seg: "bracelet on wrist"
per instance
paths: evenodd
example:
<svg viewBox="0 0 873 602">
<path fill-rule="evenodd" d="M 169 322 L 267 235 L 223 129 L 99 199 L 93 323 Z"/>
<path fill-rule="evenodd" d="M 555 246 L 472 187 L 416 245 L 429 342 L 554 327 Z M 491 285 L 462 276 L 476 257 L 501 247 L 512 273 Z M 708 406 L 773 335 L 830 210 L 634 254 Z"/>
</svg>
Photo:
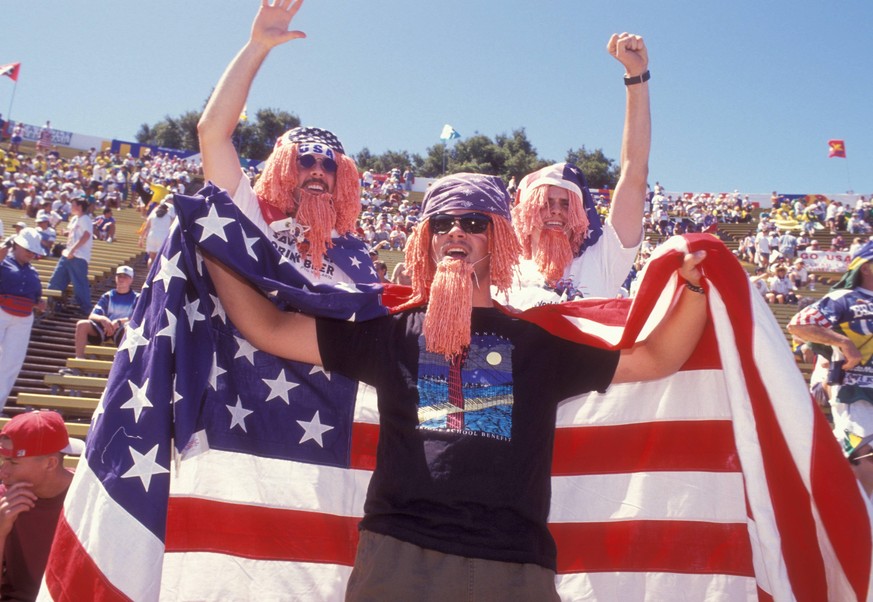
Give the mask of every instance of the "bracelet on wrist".
<svg viewBox="0 0 873 602">
<path fill-rule="evenodd" d="M 649 70 L 647 70 L 641 74 L 633 77 L 625 76 L 624 79 L 625 86 L 629 86 L 642 83 L 649 81 L 651 75 Z"/>
<path fill-rule="evenodd" d="M 690 282 L 686 281 L 685 286 L 686 288 L 695 293 L 701 294 L 705 295 L 705 289 L 701 286 L 695 285 Z"/>
</svg>

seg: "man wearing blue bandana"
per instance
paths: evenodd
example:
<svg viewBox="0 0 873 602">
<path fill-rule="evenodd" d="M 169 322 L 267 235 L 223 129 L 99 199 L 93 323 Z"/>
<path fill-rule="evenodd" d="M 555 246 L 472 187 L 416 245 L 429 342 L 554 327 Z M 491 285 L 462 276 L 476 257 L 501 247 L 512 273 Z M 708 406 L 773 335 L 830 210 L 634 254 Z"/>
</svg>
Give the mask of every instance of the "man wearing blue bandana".
<svg viewBox="0 0 873 602">
<path fill-rule="evenodd" d="M 642 239 L 642 222 L 646 192 L 651 135 L 648 81 L 649 77 L 647 48 L 641 36 L 623 33 L 613 35 L 607 46 L 608 52 L 624 66 L 627 99 L 620 165 L 621 174 L 612 198 L 609 216 L 602 225 L 584 175 L 575 164 L 563 163 L 548 166 L 523 178 L 519 186 L 513 213 L 513 224 L 524 248 L 519 277 L 508 299 L 510 305 L 522 309 L 535 305 L 582 297 L 615 297 L 629 274 Z"/>
<path fill-rule="evenodd" d="M 788 324 L 788 331 L 797 338 L 814 344 L 814 348 L 830 359 L 831 365 L 828 377 L 829 397 L 834 425 L 834 433 L 848 452 L 856 447 L 852 440 L 873 435 L 873 333 L 873 250 L 873 242 L 868 242 L 853 255 L 847 271 L 826 296 L 797 313 Z"/>
<path fill-rule="evenodd" d="M 336 237 L 348 237 L 353 232 L 360 210 L 359 178 L 355 161 L 346 155 L 342 143 L 331 131 L 314 127 L 296 127 L 279 137 L 262 173 L 253 188 L 243 171 L 231 137 L 244 109 L 249 91 L 260 66 L 274 47 L 305 36 L 304 32 L 287 30 L 302 2 L 290 0 L 263 1 L 253 23 L 249 40 L 228 65 L 197 124 L 205 178 L 228 192 L 247 217 L 260 227 L 286 259 L 314 281 L 339 283 L 376 282 L 375 272 L 359 269 L 362 264 L 357 257 L 350 263 L 330 253 Z"/>
</svg>

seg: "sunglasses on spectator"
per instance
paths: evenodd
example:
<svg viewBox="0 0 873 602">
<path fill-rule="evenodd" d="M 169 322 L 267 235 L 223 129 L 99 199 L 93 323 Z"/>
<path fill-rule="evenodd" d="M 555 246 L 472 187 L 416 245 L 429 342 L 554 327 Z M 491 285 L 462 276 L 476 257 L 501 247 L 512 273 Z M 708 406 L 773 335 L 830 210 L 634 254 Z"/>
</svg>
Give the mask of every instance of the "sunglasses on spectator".
<svg viewBox="0 0 873 602">
<path fill-rule="evenodd" d="M 461 215 L 436 214 L 429 219 L 430 226 L 432 233 L 439 234 L 447 234 L 453 227 L 457 223 L 465 233 L 472 234 L 480 234 L 485 232 L 491 222 L 491 218 L 485 214 L 477 213 L 469 213 Z"/>
<path fill-rule="evenodd" d="M 317 163 L 319 162 L 324 172 L 329 173 L 335 173 L 337 170 L 337 163 L 332 159 L 328 157 L 318 158 L 312 154 L 298 156 L 298 162 L 300 166 L 306 169 L 312 168 Z"/>
</svg>

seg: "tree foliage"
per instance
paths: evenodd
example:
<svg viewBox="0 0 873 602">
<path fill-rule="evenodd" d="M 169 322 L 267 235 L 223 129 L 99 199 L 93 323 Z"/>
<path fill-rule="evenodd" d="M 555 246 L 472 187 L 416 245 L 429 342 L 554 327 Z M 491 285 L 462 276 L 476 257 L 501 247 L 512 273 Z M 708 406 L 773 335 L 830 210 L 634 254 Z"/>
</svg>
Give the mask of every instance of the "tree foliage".
<svg viewBox="0 0 873 602">
<path fill-rule="evenodd" d="M 300 125 L 300 119 L 295 115 L 279 109 L 259 109 L 253 117 L 249 116 L 238 123 L 232 139 L 241 157 L 260 161 L 266 159 L 273 147 L 277 138 L 286 131 Z M 197 132 L 197 124 L 201 114 L 192 110 L 177 117 L 168 116 L 154 125 L 142 124 L 136 136 L 138 142 L 146 144 L 184 150 L 199 151 L 199 142 Z"/>
<path fill-rule="evenodd" d="M 554 162 L 540 157 L 522 127 L 507 134 L 503 133 L 491 138 L 478 132 L 467 138 L 462 138 L 449 145 L 441 142 L 426 149 L 424 156 L 404 150 L 389 150 L 377 155 L 365 147 L 354 157 L 360 169 L 385 174 L 393 168 L 404 169 L 411 165 L 416 174 L 426 177 L 437 177 L 448 173 L 473 172 L 500 176 L 507 182 L 513 175 L 518 181 L 525 175 Z M 259 109 L 254 116 L 240 122 L 233 135 L 233 141 L 242 157 L 259 161 L 267 158 L 279 136 L 286 131 L 300 125 L 299 116 L 277 109 Z M 166 116 L 163 120 L 153 125 L 143 124 L 135 138 L 141 143 L 178 149 L 199 151 L 197 132 L 198 112 L 190 111 L 176 117 Z M 614 188 L 618 180 L 620 167 L 614 160 L 606 157 L 601 149 L 589 150 L 583 147 L 568 150 L 564 160 L 575 164 L 586 174 L 590 188 Z"/>
</svg>

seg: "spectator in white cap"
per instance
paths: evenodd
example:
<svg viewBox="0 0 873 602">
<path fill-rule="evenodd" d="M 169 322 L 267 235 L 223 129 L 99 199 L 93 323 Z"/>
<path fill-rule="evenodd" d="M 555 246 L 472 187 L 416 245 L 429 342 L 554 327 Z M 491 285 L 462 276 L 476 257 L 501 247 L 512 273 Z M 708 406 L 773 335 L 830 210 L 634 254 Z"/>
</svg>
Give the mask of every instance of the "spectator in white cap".
<svg viewBox="0 0 873 602">
<path fill-rule="evenodd" d="M 36 305 L 41 307 L 42 289 L 38 273 L 30 264 L 34 259 L 45 255 L 39 232 L 33 228 L 23 228 L 20 232 L 10 239 L 0 251 L 0 411 L 3 407 L 24 361 L 33 321 L 33 310 Z"/>
<path fill-rule="evenodd" d="M 43 213 L 36 218 L 37 228 L 41 237 L 41 245 L 46 255 L 50 255 L 57 238 L 56 230 L 51 225 L 51 219 L 47 214 Z"/>
<path fill-rule="evenodd" d="M 37 596 L 61 510 L 72 479 L 72 472 L 64 467 L 64 454 L 79 455 L 84 451 L 84 441 L 69 438 L 63 419 L 55 411 L 33 411 L 14 417 L 0 432 L 0 454 L 3 460 L 0 470 L 0 534 L 3 568 L 0 596 L 4 600 L 34 600 Z"/>
<path fill-rule="evenodd" d="M 115 277 L 116 287 L 102 295 L 92 310 L 88 318 L 77 322 L 75 333 L 75 358 L 85 358 L 85 348 L 88 343 L 99 345 L 108 340 L 112 341 L 117 346 L 121 341 L 139 294 L 132 289 L 134 271 L 130 266 L 122 265 L 117 268 Z M 79 374 L 79 370 L 72 368 L 62 368 L 59 373 L 66 374 Z"/>
</svg>

